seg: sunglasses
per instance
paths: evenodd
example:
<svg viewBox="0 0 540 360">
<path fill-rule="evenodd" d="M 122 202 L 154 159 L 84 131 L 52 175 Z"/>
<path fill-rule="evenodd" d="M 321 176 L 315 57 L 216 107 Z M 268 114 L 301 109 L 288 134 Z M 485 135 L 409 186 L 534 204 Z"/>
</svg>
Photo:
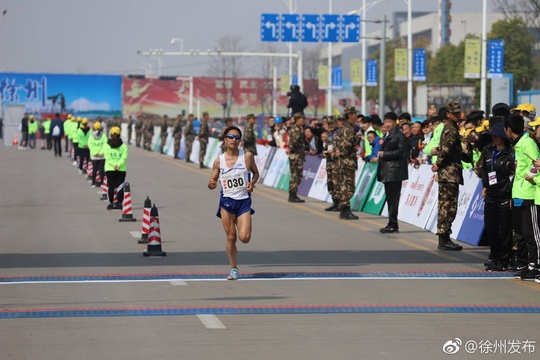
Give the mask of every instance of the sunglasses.
<svg viewBox="0 0 540 360">
<path fill-rule="evenodd" d="M 226 135 L 226 139 L 227 138 L 232 140 L 233 139 L 239 140 L 241 139 L 241 135 L 237 135 L 230 134 Z"/>
</svg>

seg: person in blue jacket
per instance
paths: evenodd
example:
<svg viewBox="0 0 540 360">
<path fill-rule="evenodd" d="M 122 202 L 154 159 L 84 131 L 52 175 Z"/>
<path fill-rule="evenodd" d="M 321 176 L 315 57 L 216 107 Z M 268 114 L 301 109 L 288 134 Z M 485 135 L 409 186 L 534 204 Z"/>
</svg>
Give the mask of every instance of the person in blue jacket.
<svg viewBox="0 0 540 360">
<path fill-rule="evenodd" d="M 61 140 L 64 135 L 64 129 L 63 122 L 60 117 L 60 113 L 55 113 L 55 119 L 52 121 L 50 129 L 53 141 L 54 153 L 55 157 L 61 157 L 62 153 Z"/>
</svg>

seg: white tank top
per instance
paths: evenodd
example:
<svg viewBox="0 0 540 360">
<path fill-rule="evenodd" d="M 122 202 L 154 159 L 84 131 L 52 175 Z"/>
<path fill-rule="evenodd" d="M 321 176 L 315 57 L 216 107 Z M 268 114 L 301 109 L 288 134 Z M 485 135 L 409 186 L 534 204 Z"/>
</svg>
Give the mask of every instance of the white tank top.
<svg viewBox="0 0 540 360">
<path fill-rule="evenodd" d="M 237 200 L 241 200 L 249 198 L 250 195 L 247 190 L 247 184 L 249 181 L 249 177 L 250 173 L 246 166 L 245 161 L 244 150 L 239 150 L 239 154 L 236 163 L 230 168 L 227 167 L 224 153 L 219 157 L 220 161 L 220 176 L 219 180 L 222 188 L 222 192 L 223 196 Z"/>
</svg>

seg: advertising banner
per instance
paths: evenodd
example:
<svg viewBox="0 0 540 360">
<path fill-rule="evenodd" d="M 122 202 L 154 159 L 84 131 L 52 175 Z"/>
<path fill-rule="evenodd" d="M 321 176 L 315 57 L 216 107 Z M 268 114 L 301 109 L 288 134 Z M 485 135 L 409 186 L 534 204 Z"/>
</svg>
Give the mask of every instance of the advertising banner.
<svg viewBox="0 0 540 360">
<path fill-rule="evenodd" d="M 298 194 L 305 196 L 309 195 L 309 192 L 317 174 L 317 170 L 320 168 L 321 158 L 317 156 L 307 155 L 304 163 L 303 170 L 303 178 L 301 183 L 298 189 Z"/>
<path fill-rule="evenodd" d="M 407 61 L 407 48 L 396 48 L 395 51 L 394 67 L 395 75 L 395 81 L 407 81 L 408 62 Z"/>
<path fill-rule="evenodd" d="M 402 190 L 399 207 L 398 218 L 401 221 L 407 222 L 423 228 L 426 223 L 432 208 L 436 203 L 437 197 L 437 193 L 432 191 L 436 175 L 431 170 L 430 165 L 423 165 L 416 169 L 412 166 L 409 166 L 409 177 L 406 188 Z"/>
<path fill-rule="evenodd" d="M 323 201 L 332 201 L 331 197 L 327 189 L 327 178 L 326 163 L 326 159 L 322 159 L 318 168 L 314 179 L 308 194 L 308 197 Z"/>
<path fill-rule="evenodd" d="M 471 169 L 463 171 L 464 185 L 459 188 L 458 208 L 457 212 L 456 217 L 452 225 L 452 232 L 451 237 L 455 239 L 458 235 L 464 221 L 467 216 L 467 212 L 474 197 L 480 180 Z"/>
<path fill-rule="evenodd" d="M 384 205 L 385 205 L 386 194 L 385 193 L 384 184 L 378 181 L 375 181 L 364 205 L 362 211 L 368 213 L 375 215 L 380 215 Z"/>
<path fill-rule="evenodd" d="M 481 39 L 465 39 L 464 70 L 464 78 L 468 78 L 479 79 L 481 76 Z"/>
<path fill-rule="evenodd" d="M 257 163 L 260 175 L 259 181 L 260 183 L 264 183 L 265 178 L 268 173 L 270 165 L 272 164 L 274 155 L 275 155 L 277 148 L 275 147 L 269 147 L 267 152 L 265 156 L 265 160 L 263 164 L 263 159 L 262 155 L 259 159 L 261 160 Z M 257 150 L 259 153 L 259 145 L 257 145 Z"/>
<path fill-rule="evenodd" d="M 273 157 L 270 165 L 266 174 L 265 175 L 263 183 L 264 185 L 272 187 L 276 187 L 276 186 L 285 166 L 288 168 L 288 156 L 285 151 L 285 149 L 280 148 L 275 150 L 276 151 Z"/>
<path fill-rule="evenodd" d="M 367 198 L 372 186 L 376 179 L 377 167 L 377 163 L 367 163 L 362 169 L 358 180 L 356 186 L 355 192 L 351 200 L 351 209 L 361 211 Z"/>
<path fill-rule="evenodd" d="M 26 112 L 33 114 L 50 117 L 55 113 L 68 114 L 89 118 L 122 116 L 122 104 L 121 95 L 122 77 L 115 75 L 90 75 L 68 74 L 24 73 L 0 73 L 0 95 L 2 99 L 2 106 L 14 104 L 25 106 Z"/>
<path fill-rule="evenodd" d="M 481 181 L 478 181 L 477 186 L 469 206 L 465 214 L 465 216 L 457 237 L 461 241 L 471 245 L 478 246 L 480 242 L 484 228 L 484 200 L 482 196 L 482 191 L 483 187 Z"/>
<path fill-rule="evenodd" d="M 362 64 L 361 59 L 351 59 L 350 62 L 350 73 L 351 85 L 354 86 L 361 86 L 362 84 L 363 79 L 362 74 Z"/>
</svg>

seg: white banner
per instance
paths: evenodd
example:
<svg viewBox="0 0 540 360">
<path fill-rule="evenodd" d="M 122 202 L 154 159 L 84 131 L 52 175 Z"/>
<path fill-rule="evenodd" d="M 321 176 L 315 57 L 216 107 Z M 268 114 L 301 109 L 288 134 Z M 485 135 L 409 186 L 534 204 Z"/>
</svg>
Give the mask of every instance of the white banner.
<svg viewBox="0 0 540 360">
<path fill-rule="evenodd" d="M 309 192 L 308 197 L 323 201 L 331 202 L 332 200 L 330 195 L 327 189 L 327 176 L 326 163 L 326 159 L 322 159 Z"/>
<path fill-rule="evenodd" d="M 285 149 L 279 148 L 276 152 L 273 159 L 272 163 L 264 180 L 263 184 L 267 186 L 274 187 L 276 186 L 283 169 L 287 163 L 288 159 L 288 155 L 286 154 Z"/>
</svg>

